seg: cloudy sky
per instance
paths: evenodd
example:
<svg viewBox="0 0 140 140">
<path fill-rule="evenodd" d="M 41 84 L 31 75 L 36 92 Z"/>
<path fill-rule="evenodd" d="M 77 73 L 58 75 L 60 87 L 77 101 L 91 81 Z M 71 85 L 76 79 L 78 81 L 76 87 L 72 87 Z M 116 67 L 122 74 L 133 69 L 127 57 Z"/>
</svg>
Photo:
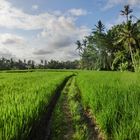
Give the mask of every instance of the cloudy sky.
<svg viewBox="0 0 140 140">
<path fill-rule="evenodd" d="M 138 17 L 140 17 L 140 0 L 0 0 L 0 57 L 12 58 L 19 59 L 33 59 L 37 61 L 41 59 L 45 59 L 50 60 L 50 59 L 61 60 L 73 60 L 79 58 L 78 54 L 75 50 L 76 48 L 75 41 L 81 39 L 85 36 L 89 34 L 94 27 L 94 26 L 100 18 L 106 26 L 106 29 L 110 29 L 112 25 L 117 24 L 124 19 L 119 15 L 119 12 L 122 8 L 124 4 L 130 4 L 134 10 L 134 14 Z"/>
</svg>

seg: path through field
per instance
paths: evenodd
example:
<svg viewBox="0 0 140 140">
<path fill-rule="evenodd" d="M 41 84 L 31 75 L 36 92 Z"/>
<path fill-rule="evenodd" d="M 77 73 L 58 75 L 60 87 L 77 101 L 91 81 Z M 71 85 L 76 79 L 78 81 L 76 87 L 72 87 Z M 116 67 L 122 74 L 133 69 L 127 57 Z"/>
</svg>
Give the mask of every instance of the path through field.
<svg viewBox="0 0 140 140">
<path fill-rule="evenodd" d="M 62 86 L 57 89 L 56 93 L 52 99 L 52 100 L 49 105 L 46 109 L 46 112 L 39 121 L 35 125 L 29 137 L 29 140 L 102 140 L 104 139 L 100 137 L 97 127 L 94 122 L 89 113 L 83 109 L 80 97 L 80 93 L 76 85 L 76 76 L 72 76 L 67 79 L 62 85 Z"/>
<path fill-rule="evenodd" d="M 46 112 L 43 114 L 42 115 L 39 120 L 35 121 L 37 122 L 35 123 L 34 124 L 33 128 L 32 128 L 27 140 L 47 140 L 51 137 L 48 136 L 50 136 L 50 132 L 51 120 L 52 114 L 56 105 L 58 99 L 61 93 L 61 92 L 65 86 L 65 85 L 69 79 L 72 75 L 68 77 L 67 77 L 60 86 L 56 89 L 55 93 L 50 102 L 48 106 L 46 106 Z"/>
<path fill-rule="evenodd" d="M 88 111 L 84 111 L 82 105 L 80 101 L 80 94 L 76 85 L 75 80 L 75 76 L 71 78 L 70 78 L 63 90 L 55 108 L 51 121 L 51 132 L 50 139 L 53 140 L 102 140 L 101 136 L 100 138 L 99 135 L 98 130 L 93 120 L 87 112 Z"/>
<path fill-rule="evenodd" d="M 61 94 L 61 96 L 56 106 L 56 109 L 54 111 L 51 122 L 52 126 L 51 127 L 52 130 L 50 138 L 52 140 L 59 140 L 57 139 L 65 140 L 63 139 L 67 140 L 72 139 L 72 136 L 74 132 L 74 129 L 72 123 L 72 118 L 70 110 L 68 105 L 68 101 L 67 94 L 69 89 L 68 89 L 71 83 L 71 79 L 70 79 L 63 90 Z"/>
</svg>

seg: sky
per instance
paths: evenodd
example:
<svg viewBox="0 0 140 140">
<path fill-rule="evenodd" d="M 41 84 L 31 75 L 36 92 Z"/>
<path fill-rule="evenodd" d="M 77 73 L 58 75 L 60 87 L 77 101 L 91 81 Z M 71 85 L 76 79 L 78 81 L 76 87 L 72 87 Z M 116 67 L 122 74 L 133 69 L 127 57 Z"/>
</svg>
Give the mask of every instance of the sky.
<svg viewBox="0 0 140 140">
<path fill-rule="evenodd" d="M 110 29 L 113 25 L 118 24 L 125 19 L 120 15 L 120 11 L 124 5 L 129 4 L 133 10 L 133 14 L 139 18 L 140 18 L 140 0 L 0 0 L 0 57 L 12 58 L 17 59 L 31 59 L 39 62 L 41 59 L 45 60 L 49 60 L 53 59 L 62 61 L 79 59 L 78 51 L 77 53 L 75 43 L 77 40 L 81 40 L 86 36 L 90 34 L 99 20 L 102 20 L 106 28 L 106 30 Z"/>
</svg>

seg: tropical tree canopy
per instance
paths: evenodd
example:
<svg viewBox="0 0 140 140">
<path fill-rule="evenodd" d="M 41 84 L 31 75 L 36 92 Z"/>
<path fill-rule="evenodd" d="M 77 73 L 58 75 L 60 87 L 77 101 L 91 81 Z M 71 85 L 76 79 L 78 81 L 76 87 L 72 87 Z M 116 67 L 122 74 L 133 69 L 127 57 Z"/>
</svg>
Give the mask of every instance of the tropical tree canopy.
<svg viewBox="0 0 140 140">
<path fill-rule="evenodd" d="M 131 9 L 129 5 L 125 5 L 123 9 L 120 14 L 126 17 L 126 21 L 121 23 L 122 24 L 115 25 L 111 28 L 110 29 L 105 31 L 105 26 L 101 20 L 98 21 L 97 24 L 90 35 L 85 37 L 84 40 L 83 38 L 84 42 L 83 44 L 78 41 L 77 42 L 77 47 L 80 53 L 81 59 L 81 68 L 87 69 L 104 70 L 124 70 L 139 71 L 140 67 L 140 38 L 140 21 L 136 16 L 132 15 L 133 9 Z M 134 17 L 137 20 L 133 20 Z"/>
</svg>

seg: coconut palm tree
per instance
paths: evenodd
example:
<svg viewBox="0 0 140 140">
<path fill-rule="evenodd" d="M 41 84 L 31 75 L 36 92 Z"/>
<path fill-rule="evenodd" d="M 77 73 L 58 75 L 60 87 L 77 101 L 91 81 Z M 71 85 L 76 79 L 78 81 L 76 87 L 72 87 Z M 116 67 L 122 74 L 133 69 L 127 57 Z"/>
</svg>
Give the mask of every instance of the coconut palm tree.
<svg viewBox="0 0 140 140">
<path fill-rule="evenodd" d="M 83 39 L 83 45 L 86 49 L 87 45 L 87 40 L 85 39 Z"/>
<path fill-rule="evenodd" d="M 127 24 L 124 24 L 124 26 L 119 34 L 119 37 L 117 41 L 117 44 L 122 43 L 124 44 L 125 49 L 129 51 L 131 56 L 132 63 L 135 71 L 136 69 L 136 64 L 134 56 L 135 51 L 136 53 L 137 47 L 137 41 L 140 41 L 140 30 L 138 30 L 138 28 L 137 23 L 134 24 L 130 21 L 129 20 Z"/>
<path fill-rule="evenodd" d="M 83 51 L 82 44 L 78 39 L 76 43 L 77 47 L 76 49 L 79 51 L 79 55 L 81 55 L 81 53 L 82 49 Z"/>
<path fill-rule="evenodd" d="M 126 16 L 126 22 L 130 21 L 129 20 L 129 14 L 133 12 L 133 10 L 129 8 L 131 7 L 129 5 L 125 5 L 124 8 L 125 9 L 120 11 L 122 16 Z"/>
</svg>

